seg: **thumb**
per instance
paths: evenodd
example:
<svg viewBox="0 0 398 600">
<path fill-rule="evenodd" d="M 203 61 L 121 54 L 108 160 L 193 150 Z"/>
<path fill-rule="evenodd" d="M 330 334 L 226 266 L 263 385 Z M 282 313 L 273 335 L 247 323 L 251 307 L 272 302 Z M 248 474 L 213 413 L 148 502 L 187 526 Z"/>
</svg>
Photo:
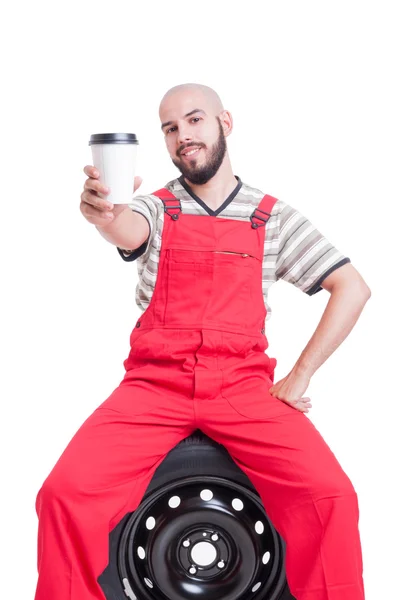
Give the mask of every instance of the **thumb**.
<svg viewBox="0 0 398 600">
<path fill-rule="evenodd" d="M 135 176 L 134 181 L 134 192 L 139 188 L 142 183 L 143 179 L 139 176 Z"/>
</svg>

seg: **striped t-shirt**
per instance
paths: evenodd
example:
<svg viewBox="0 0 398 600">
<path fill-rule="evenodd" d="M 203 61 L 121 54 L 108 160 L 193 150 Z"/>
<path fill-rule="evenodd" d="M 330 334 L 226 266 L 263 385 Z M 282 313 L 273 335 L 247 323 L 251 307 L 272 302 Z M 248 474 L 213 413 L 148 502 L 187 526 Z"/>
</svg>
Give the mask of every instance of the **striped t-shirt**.
<svg viewBox="0 0 398 600">
<path fill-rule="evenodd" d="M 321 283 L 331 272 L 351 261 L 338 251 L 300 212 L 279 199 L 275 203 L 266 225 L 262 274 L 262 288 L 267 315 L 266 320 L 271 317 L 272 310 L 268 303 L 268 292 L 271 285 L 279 279 L 289 282 L 307 294 L 312 295 L 322 290 Z M 153 195 L 136 195 L 128 205 L 132 210 L 141 214 L 147 219 L 150 230 L 149 238 L 138 248 L 128 255 L 123 249 L 117 248 L 120 255 L 125 261 L 137 261 L 139 281 L 136 287 L 135 298 L 138 307 L 145 311 L 149 304 L 155 287 L 161 247 L 164 218 L 164 207 L 161 199 Z M 263 192 L 244 183 L 236 175 L 237 185 L 235 189 L 217 210 L 211 209 L 193 192 L 182 177 L 171 181 L 165 186 L 180 202 L 183 213 L 200 216 L 209 215 L 230 219 L 249 220 L 252 213 L 264 196 Z"/>
</svg>

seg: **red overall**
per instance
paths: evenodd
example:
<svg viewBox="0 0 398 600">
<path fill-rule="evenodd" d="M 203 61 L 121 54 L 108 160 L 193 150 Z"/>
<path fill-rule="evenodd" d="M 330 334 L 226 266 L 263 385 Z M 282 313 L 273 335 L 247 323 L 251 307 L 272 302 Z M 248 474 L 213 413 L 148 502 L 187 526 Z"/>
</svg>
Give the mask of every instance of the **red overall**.
<svg viewBox="0 0 398 600">
<path fill-rule="evenodd" d="M 299 600 L 363 600 L 362 558 L 358 525 L 359 513 L 357 496 L 352 484 L 323 438 L 306 415 L 268 393 L 273 381 L 276 361 L 265 353 L 268 344 L 264 329 L 266 313 L 262 290 L 262 267 L 266 222 L 276 199 L 266 195 L 248 220 L 182 214 L 180 202 L 164 189 L 156 193 L 163 201 L 165 212 L 160 261 L 156 284 L 149 306 L 139 319 L 130 336 L 131 351 L 124 363 L 126 372 L 120 384 L 83 424 L 74 436 L 39 491 L 36 506 L 39 518 L 37 600 L 103 600 L 105 596 L 96 580 L 108 564 L 108 534 L 125 514 L 137 508 L 157 467 L 173 447 L 197 428 L 226 447 L 233 459 L 253 483 L 272 522 L 286 542 L 286 574 L 291 593 Z"/>
</svg>

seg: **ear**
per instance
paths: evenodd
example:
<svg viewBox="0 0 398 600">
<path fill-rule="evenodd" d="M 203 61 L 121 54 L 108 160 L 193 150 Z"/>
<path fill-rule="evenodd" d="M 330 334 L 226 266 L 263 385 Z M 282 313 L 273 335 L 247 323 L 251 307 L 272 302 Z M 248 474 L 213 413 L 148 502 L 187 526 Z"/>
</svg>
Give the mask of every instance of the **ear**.
<svg viewBox="0 0 398 600">
<path fill-rule="evenodd" d="M 225 110 L 220 113 L 219 117 L 223 128 L 225 137 L 228 137 L 231 133 L 233 129 L 233 119 L 231 113 L 227 110 Z"/>
</svg>

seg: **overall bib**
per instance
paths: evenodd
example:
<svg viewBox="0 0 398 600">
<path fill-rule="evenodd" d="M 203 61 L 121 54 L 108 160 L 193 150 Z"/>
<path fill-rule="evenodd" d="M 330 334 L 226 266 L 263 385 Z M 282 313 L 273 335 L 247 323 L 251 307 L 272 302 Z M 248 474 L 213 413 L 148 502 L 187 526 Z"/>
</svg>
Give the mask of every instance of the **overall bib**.
<svg viewBox="0 0 398 600">
<path fill-rule="evenodd" d="M 276 199 L 266 195 L 248 220 L 183 214 L 179 201 L 165 188 L 155 193 L 163 202 L 165 211 L 160 260 L 154 293 L 147 309 L 138 320 L 130 336 L 130 354 L 124 362 L 125 374 L 120 384 L 83 424 L 71 440 L 39 491 L 36 504 L 39 519 L 37 600 L 104 600 L 97 578 L 107 566 L 109 533 L 125 514 L 137 508 L 156 469 L 171 449 L 198 428 L 225 447 L 256 488 L 272 523 L 286 541 L 286 576 L 292 594 L 299 600 L 364 600 L 358 500 L 352 484 L 323 438 L 305 414 L 271 395 L 268 391 L 274 380 L 275 360 L 264 353 L 268 346 L 265 330 L 266 311 L 262 290 L 262 265 L 267 222 Z"/>
</svg>

